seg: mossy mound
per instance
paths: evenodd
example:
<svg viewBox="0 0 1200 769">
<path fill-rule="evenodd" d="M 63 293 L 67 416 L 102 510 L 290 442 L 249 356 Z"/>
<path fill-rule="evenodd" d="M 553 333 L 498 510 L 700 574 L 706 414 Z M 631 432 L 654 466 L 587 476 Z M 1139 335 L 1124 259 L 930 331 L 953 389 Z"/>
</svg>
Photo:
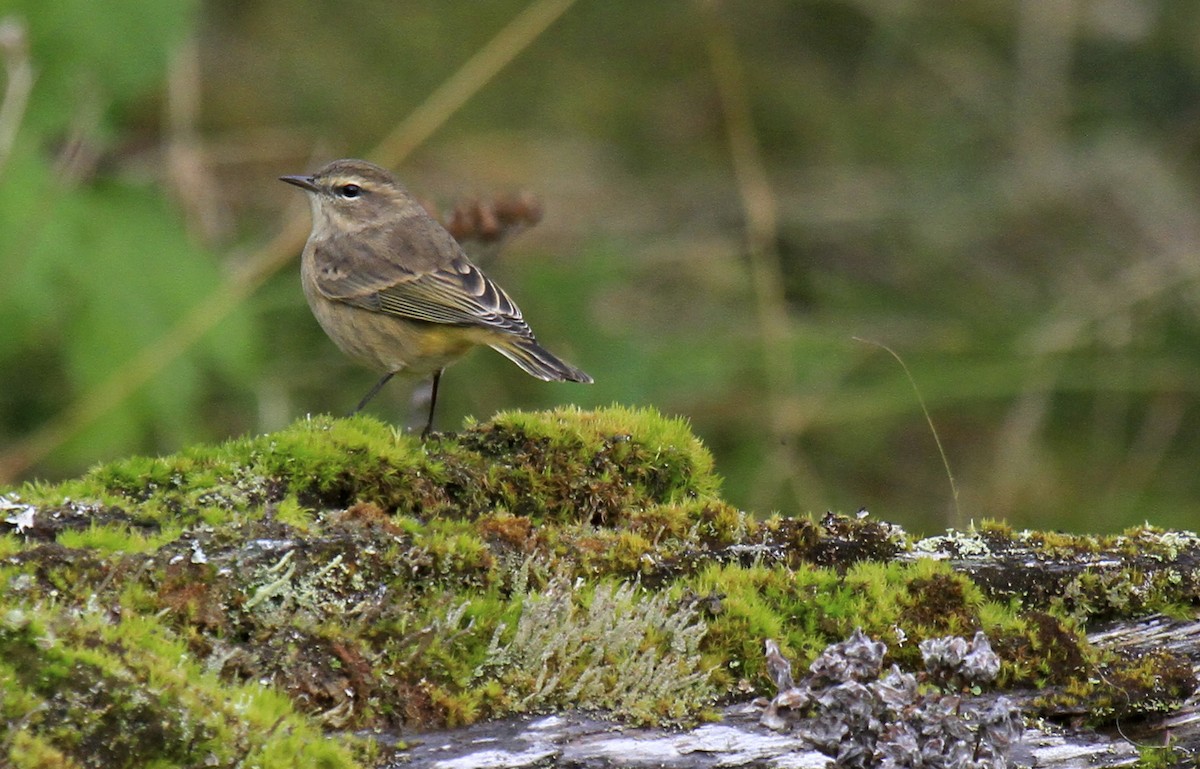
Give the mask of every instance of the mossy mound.
<svg viewBox="0 0 1200 769">
<path fill-rule="evenodd" d="M 1004 659 L 1004 685 L 1049 684 L 1075 704 L 1103 694 L 1090 671 L 1119 664 L 1086 645 L 1079 618 L 1051 610 L 1022 615 L 1017 600 L 984 591 L 943 561 L 901 559 L 914 545 L 899 528 L 864 517 L 758 520 L 722 501 L 709 454 L 683 422 L 646 410 L 616 409 L 507 414 L 424 442 L 368 417 L 305 419 L 278 433 L 188 449 L 174 456 L 117 461 L 57 486 L 30 484 L 0 497 L 0 719 L 8 725 L 0 738 L 12 766 L 354 765 L 372 762 L 372 744 L 328 734 L 454 725 L 503 714 L 579 707 L 649 724 L 703 719 L 721 700 L 771 688 L 763 670 L 762 639 L 773 638 L 801 665 L 857 627 L 889 641 L 891 661 L 912 665 L 923 638 L 984 630 Z M 1138 679 L 1159 674 L 1177 661 L 1138 662 Z M 1180 678 L 1169 692 L 1154 690 L 1156 707 L 1187 685 Z"/>
</svg>

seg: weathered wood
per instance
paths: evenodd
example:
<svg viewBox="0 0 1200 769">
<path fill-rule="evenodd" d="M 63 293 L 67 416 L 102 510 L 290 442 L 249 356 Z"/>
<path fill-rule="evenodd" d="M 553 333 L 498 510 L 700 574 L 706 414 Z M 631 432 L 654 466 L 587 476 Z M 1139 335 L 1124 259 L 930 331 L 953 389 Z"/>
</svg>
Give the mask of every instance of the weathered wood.
<svg viewBox="0 0 1200 769">
<path fill-rule="evenodd" d="M 1200 736 L 1195 697 L 1200 625 L 1182 619 L 1200 606 L 1200 537 L 1146 526 L 1115 536 L 1078 537 L 1051 532 L 1014 532 L 1000 523 L 919 540 L 868 514 L 758 520 L 720 500 L 710 458 L 682 423 L 650 413 L 615 410 L 507 415 L 443 441 L 419 443 L 374 420 L 305 419 L 286 431 L 156 459 L 131 458 L 58 488 L 39 486 L 0 495 L 6 587 L 0 632 L 15 718 L 0 732 L 1 754 L 60 751 L 74 762 L 236 764 L 283 751 L 304 765 L 353 766 L 353 753 L 330 730 L 359 731 L 396 745 L 393 766 L 546 766 L 591 767 L 828 766 L 828 752 L 843 752 L 846 766 L 1067 767 L 1132 765 L 1140 746 L 1172 745 L 1173 755 L 1152 755 L 1154 766 L 1195 765 Z M 693 717 L 715 698 L 727 705 L 716 722 L 674 731 L 621 724 Z M 849 634 L 859 623 L 881 638 L 852 637 L 803 665 L 785 658 Z M 433 726 L 526 708 L 540 713 L 448 731 Z M 773 683 L 780 691 L 771 705 L 739 701 Z M 654 639 L 657 657 L 630 653 L 624 640 Z M 1004 686 L 1046 686 L 1045 691 L 993 691 L 997 670 Z M 752 636 L 776 627 L 778 644 Z M 704 665 L 728 666 L 708 682 Z M 292 701 L 281 713 L 277 692 Z"/>
<path fill-rule="evenodd" d="M 580 712 L 504 719 L 460 729 L 402 736 L 408 747 L 391 766 L 436 769 L 559 767 L 575 769 L 633 769 L 652 766 L 667 769 L 708 769 L 712 767 L 760 767 L 774 769 L 823 769 L 834 766 L 833 760 L 815 750 L 799 734 L 772 731 L 760 723 L 763 705 L 745 702 L 724 708 L 720 721 L 685 730 L 643 729 L 609 722 Z M 1056 769 L 1099 769 L 1132 766 L 1139 759 L 1138 745 L 1163 745 L 1167 739 L 1185 754 L 1200 755 L 1200 702 L 1194 697 L 1183 709 L 1160 717 L 1122 725 L 1111 735 L 1076 726 L 1046 722 L 1030 723 L 1010 756 L 1011 766 Z M 1200 674 L 1200 622 L 1155 616 L 1136 621 L 1117 623 L 1088 635 L 1097 646 L 1135 654 L 1166 648 L 1189 658 Z M 1017 700 L 1033 698 L 1035 691 L 1008 693 Z"/>
<path fill-rule="evenodd" d="M 638 769 L 645 766 L 666 769 L 708 769 L 718 767 L 746 767 L 778 769 L 824 769 L 835 766 L 833 760 L 816 751 L 798 736 L 776 733 L 758 724 L 762 708 L 746 703 L 724 709 L 721 722 L 682 731 L 625 727 L 576 713 L 506 719 L 456 730 L 405 736 L 410 747 L 389 766 L 436 769 L 513 769 L 529 767 L 560 767 L 566 769 Z M 1076 769 L 1132 766 L 1138 759 L 1138 748 L 1124 739 L 1049 725 L 1027 729 L 1021 741 L 1012 751 L 1012 766 Z"/>
</svg>

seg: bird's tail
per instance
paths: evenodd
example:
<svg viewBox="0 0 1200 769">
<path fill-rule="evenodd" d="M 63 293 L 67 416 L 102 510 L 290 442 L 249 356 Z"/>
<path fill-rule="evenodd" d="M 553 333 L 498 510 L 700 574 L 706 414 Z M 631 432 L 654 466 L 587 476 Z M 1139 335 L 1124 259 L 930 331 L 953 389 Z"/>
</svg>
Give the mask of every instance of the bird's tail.
<svg viewBox="0 0 1200 769">
<path fill-rule="evenodd" d="M 490 346 L 512 361 L 528 374 L 544 381 L 566 381 L 584 383 L 592 383 L 594 379 L 586 373 L 562 360 L 541 346 L 531 338 L 511 337 Z"/>
</svg>

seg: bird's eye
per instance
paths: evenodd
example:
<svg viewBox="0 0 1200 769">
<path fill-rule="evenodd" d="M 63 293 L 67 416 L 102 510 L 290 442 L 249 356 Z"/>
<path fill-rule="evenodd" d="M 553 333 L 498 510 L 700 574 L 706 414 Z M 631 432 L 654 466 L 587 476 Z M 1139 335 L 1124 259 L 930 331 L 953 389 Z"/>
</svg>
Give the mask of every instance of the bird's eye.
<svg viewBox="0 0 1200 769">
<path fill-rule="evenodd" d="M 346 184 L 339 187 L 338 190 L 341 196 L 345 198 L 356 198 L 362 193 L 362 189 L 359 185 L 353 184 Z"/>
</svg>

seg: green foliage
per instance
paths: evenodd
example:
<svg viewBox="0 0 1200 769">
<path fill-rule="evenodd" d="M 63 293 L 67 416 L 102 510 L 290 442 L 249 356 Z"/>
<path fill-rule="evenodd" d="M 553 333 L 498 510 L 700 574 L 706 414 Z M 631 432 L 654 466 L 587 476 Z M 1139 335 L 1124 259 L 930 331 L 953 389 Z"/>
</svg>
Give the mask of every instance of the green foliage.
<svg viewBox="0 0 1200 769">
<path fill-rule="evenodd" d="M 98 121 L 99 138 L 108 139 L 149 94 L 160 88 L 170 55 L 193 29 L 199 4 L 196 0 L 165 0 L 156 3 L 143 0 L 113 0 L 102 7 L 85 0 L 65 0 L 49 4 L 33 0 L 10 0 L 4 11 L 28 23 L 29 50 L 38 72 L 35 96 L 28 109 L 28 128 L 34 136 L 43 138 L 60 136 L 81 119 Z"/>
<path fill-rule="evenodd" d="M 8 331 L 0 342 L 0 367 L 27 374 L 12 380 L 0 414 L 0 436 L 29 432 L 70 400 L 92 398 L 118 367 L 157 341 L 221 281 L 215 255 L 200 247 L 161 187 L 137 174 L 116 174 L 86 165 L 68 170 L 49 151 L 65 141 L 76 142 L 83 158 L 103 153 L 127 131 L 131 112 L 138 112 L 163 84 L 169 59 L 193 29 L 197 3 L 187 0 L 150 3 L 128 0 L 99 5 L 73 0 L 51 4 L 19 0 L 13 17 L 27 26 L 30 63 L 37 77 L 11 154 L 0 176 L 0 322 Z M 242 379 L 251 373 L 256 350 L 249 313 L 236 312 L 193 350 L 168 366 L 132 399 L 104 412 L 100 420 L 73 439 L 56 458 L 62 467 L 74 467 L 137 445 L 176 445 L 206 431 L 205 406 L 218 379 Z"/>
</svg>

